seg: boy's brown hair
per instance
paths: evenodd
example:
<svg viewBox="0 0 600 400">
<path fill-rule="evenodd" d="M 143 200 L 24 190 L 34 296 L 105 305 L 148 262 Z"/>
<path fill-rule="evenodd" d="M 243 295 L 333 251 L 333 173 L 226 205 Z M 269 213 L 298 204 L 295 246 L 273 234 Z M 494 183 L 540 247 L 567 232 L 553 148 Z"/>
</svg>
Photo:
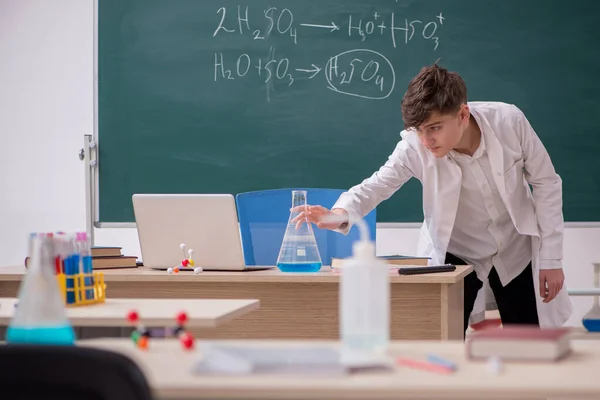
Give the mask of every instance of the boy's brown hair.
<svg viewBox="0 0 600 400">
<path fill-rule="evenodd" d="M 437 65 L 437 61 L 435 64 L 422 68 L 418 74 L 410 82 L 407 91 L 404 96 L 401 103 L 402 115 L 404 123 L 405 129 L 413 128 L 417 128 L 425 122 L 430 117 L 432 113 L 447 114 L 458 111 L 461 105 L 467 103 L 467 90 L 466 85 L 460 75 Z"/>
</svg>

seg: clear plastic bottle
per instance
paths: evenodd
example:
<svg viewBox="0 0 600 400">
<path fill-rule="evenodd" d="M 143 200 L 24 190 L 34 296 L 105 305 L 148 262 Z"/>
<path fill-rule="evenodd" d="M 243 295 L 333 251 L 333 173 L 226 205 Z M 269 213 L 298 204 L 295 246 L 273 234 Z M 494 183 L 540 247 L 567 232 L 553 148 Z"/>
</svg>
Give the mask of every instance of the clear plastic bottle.
<svg viewBox="0 0 600 400">
<path fill-rule="evenodd" d="M 387 352 L 390 338 L 390 299 L 389 268 L 385 262 L 376 258 L 374 244 L 364 237 L 361 241 L 354 243 L 353 248 L 353 256 L 345 261 L 341 270 L 339 303 L 340 311 L 340 323 L 341 357 L 345 364 L 360 366 L 385 361 L 388 357 Z"/>
<path fill-rule="evenodd" d="M 19 290 L 19 301 L 6 333 L 6 342 L 11 343 L 45 344 L 72 345 L 75 341 L 75 334 L 67 318 L 64 304 L 56 278 L 55 267 L 55 259 L 56 255 L 53 237 L 49 235 L 37 235 L 33 240 L 31 265 L 24 277 Z"/>
<path fill-rule="evenodd" d="M 600 310 L 599 297 L 596 295 L 593 300 L 593 305 L 591 309 L 585 314 L 582 320 L 583 326 L 590 332 L 600 332 Z M 594 263 L 594 287 L 599 289 L 600 285 L 600 263 Z"/>
<path fill-rule="evenodd" d="M 283 272 L 317 272 L 322 268 L 322 263 L 312 227 L 311 222 L 305 221 L 298 229 L 292 220 L 300 213 L 291 210 L 288 223 L 277 261 L 277 267 Z M 296 190 L 292 192 L 292 208 L 307 205 L 307 192 L 302 190 Z"/>
</svg>

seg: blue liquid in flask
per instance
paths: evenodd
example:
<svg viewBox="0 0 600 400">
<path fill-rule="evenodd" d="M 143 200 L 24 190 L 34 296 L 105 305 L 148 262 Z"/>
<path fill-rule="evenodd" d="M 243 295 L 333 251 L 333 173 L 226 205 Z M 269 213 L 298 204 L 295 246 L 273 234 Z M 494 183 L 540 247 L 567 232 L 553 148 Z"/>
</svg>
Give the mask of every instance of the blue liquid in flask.
<svg viewBox="0 0 600 400">
<path fill-rule="evenodd" d="M 597 319 L 583 318 L 582 323 L 586 330 L 590 332 L 600 332 L 600 319 Z"/>
<path fill-rule="evenodd" d="M 587 331 L 592 332 L 600 332 L 600 305 L 599 296 L 594 296 L 593 301 L 593 305 L 591 309 L 583 316 L 582 320 L 582 324 Z M 600 285 L 600 263 L 594 263 L 594 287 L 597 289 Z"/>
<path fill-rule="evenodd" d="M 598 299 L 598 296 L 594 296 L 594 302 L 592 308 L 583 316 L 582 320 L 582 324 L 587 331 L 592 332 L 600 332 L 600 307 Z"/>
<path fill-rule="evenodd" d="M 23 344 L 37 344 L 60 345 L 73 345 L 75 342 L 75 335 L 73 329 L 70 325 L 58 325 L 60 326 L 36 327 L 25 327 L 9 326 L 6 333 L 6 340 L 8 343 Z"/>
<path fill-rule="evenodd" d="M 289 263 L 281 262 L 277 263 L 277 267 L 280 271 L 285 272 L 317 272 L 322 268 L 322 263 L 318 262 L 302 263 L 303 262 Z"/>
</svg>

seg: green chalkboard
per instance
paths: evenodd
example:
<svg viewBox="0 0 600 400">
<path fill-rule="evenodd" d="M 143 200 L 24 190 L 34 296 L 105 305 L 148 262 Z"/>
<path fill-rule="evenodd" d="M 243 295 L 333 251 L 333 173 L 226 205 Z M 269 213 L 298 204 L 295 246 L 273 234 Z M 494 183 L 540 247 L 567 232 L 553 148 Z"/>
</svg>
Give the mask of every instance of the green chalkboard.
<svg viewBox="0 0 600 400">
<path fill-rule="evenodd" d="M 564 183 L 564 212 L 566 221 L 600 221 L 600 119 L 596 118 L 600 105 L 600 54 L 596 36 L 600 1 L 451 0 L 254 0 L 246 2 L 223 0 L 98 0 L 97 58 L 98 70 L 98 197 L 100 222 L 134 222 L 131 200 L 132 193 L 233 193 L 281 187 L 315 187 L 348 188 L 369 176 L 383 164 L 401 137 L 402 121 L 399 104 L 410 78 L 423 66 L 441 59 L 441 65 L 461 73 L 468 84 L 470 100 L 497 100 L 516 104 L 525 112 L 545 144 Z M 421 222 L 421 184 L 413 179 L 377 209 L 379 222 Z"/>
</svg>

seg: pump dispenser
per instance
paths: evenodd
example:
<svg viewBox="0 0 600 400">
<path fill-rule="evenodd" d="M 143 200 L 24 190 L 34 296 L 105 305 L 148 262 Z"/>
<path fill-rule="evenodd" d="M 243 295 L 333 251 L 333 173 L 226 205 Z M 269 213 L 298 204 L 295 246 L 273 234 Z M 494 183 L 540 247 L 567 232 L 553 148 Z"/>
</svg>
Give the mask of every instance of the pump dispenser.
<svg viewBox="0 0 600 400">
<path fill-rule="evenodd" d="M 361 219 L 350 217 L 351 221 L 357 225 L 360 231 L 360 241 L 353 243 L 353 256 L 344 260 L 344 265 L 341 269 L 340 283 L 339 304 L 341 351 L 341 361 L 345 364 L 355 366 L 370 365 L 388 360 L 387 352 L 389 344 L 390 294 L 389 269 L 386 263 L 376 258 L 375 244 L 369 240 L 368 228 L 365 222 Z M 329 216 L 326 220 L 341 220 L 339 216 Z"/>
</svg>

